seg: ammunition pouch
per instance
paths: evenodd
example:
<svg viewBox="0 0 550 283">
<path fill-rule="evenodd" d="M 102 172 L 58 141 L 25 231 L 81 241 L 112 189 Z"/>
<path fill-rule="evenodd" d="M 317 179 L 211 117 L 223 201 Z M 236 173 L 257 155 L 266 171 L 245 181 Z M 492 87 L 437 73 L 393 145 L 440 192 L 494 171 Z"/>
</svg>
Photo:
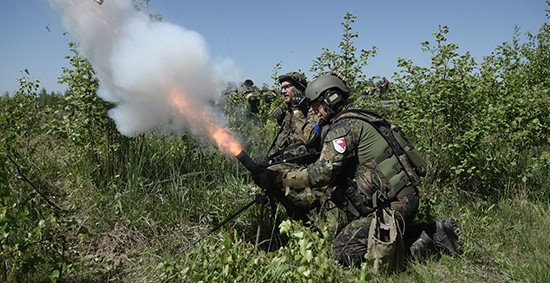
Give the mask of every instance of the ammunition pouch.
<svg viewBox="0 0 550 283">
<path fill-rule="evenodd" d="M 393 273 L 404 269 L 405 263 L 405 255 L 403 237 L 403 230 L 405 226 L 404 220 L 398 212 L 388 207 L 384 208 L 377 208 L 373 215 L 369 230 L 367 254 L 368 259 L 373 261 L 373 268 L 372 270 L 374 274 L 385 273 Z"/>
</svg>

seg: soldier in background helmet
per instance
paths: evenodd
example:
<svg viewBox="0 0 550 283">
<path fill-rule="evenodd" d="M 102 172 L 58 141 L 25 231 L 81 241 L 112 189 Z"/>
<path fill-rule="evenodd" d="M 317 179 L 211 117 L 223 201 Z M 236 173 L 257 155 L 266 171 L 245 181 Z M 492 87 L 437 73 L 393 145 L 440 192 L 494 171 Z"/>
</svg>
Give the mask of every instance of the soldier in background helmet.
<svg viewBox="0 0 550 283">
<path fill-rule="evenodd" d="M 260 96 L 261 95 L 258 88 L 251 79 L 246 79 L 242 84 L 241 88 L 241 92 L 245 97 L 248 102 L 249 106 L 249 109 L 251 113 L 258 114 L 259 112 Z"/>
<path fill-rule="evenodd" d="M 269 150 L 267 156 L 268 161 L 272 161 L 277 156 L 281 156 L 288 147 L 302 146 L 304 150 L 314 149 L 318 149 L 320 142 L 320 129 L 317 124 L 318 120 L 313 111 L 309 109 L 309 100 L 304 93 L 308 83 L 305 75 L 300 72 L 290 72 L 278 77 L 281 89 L 281 95 L 283 96 L 284 106 L 276 108 L 272 114 L 280 126 L 280 129 Z"/>
<path fill-rule="evenodd" d="M 322 142 L 321 155 L 317 161 L 304 167 L 289 171 L 284 171 L 270 167 L 260 174 L 254 176 L 254 180 L 260 187 L 289 192 L 306 188 L 326 188 L 332 202 L 346 213 L 350 221 L 334 239 L 333 250 L 341 264 L 359 266 L 364 259 L 367 251 L 372 212 L 378 207 L 390 207 L 405 223 L 403 238 L 406 250 L 414 257 L 432 256 L 444 252 L 454 255 L 461 253 L 457 232 L 458 225 L 452 218 L 434 223 L 413 223 L 419 207 L 418 183 L 414 181 L 398 159 L 395 151 L 374 125 L 361 118 L 362 113 L 352 110 L 348 103 L 349 91 L 344 81 L 333 75 L 325 75 L 317 78 L 308 85 L 304 95 L 311 100 L 311 106 L 323 123 L 327 124 L 329 128 Z M 382 193 L 391 192 L 386 199 L 380 197 Z"/>
</svg>

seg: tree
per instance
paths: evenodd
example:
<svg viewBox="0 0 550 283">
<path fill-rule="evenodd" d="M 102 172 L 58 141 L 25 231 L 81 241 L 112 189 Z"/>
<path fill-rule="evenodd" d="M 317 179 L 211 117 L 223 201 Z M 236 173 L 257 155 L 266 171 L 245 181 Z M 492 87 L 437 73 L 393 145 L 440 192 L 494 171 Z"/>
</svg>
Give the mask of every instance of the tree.
<svg viewBox="0 0 550 283">
<path fill-rule="evenodd" d="M 352 25 L 358 17 L 350 12 L 347 12 L 342 23 L 343 33 L 341 40 L 338 46 L 340 51 L 332 51 L 327 48 L 322 48 L 321 55 L 314 60 L 310 70 L 318 75 L 328 74 L 333 71 L 337 71 L 347 78 L 347 82 L 354 99 L 361 94 L 365 83 L 365 76 L 362 71 L 367 65 L 368 58 L 376 56 L 376 46 L 368 50 L 361 49 L 359 55 L 356 54 L 357 50 L 353 40 L 359 37 L 358 32 L 353 32 Z"/>
<path fill-rule="evenodd" d="M 132 0 L 135 9 L 139 11 L 142 11 L 149 15 L 150 20 L 153 22 L 159 22 L 163 20 L 163 18 L 161 14 L 155 13 L 153 14 L 149 12 L 149 4 L 152 0 Z"/>
</svg>

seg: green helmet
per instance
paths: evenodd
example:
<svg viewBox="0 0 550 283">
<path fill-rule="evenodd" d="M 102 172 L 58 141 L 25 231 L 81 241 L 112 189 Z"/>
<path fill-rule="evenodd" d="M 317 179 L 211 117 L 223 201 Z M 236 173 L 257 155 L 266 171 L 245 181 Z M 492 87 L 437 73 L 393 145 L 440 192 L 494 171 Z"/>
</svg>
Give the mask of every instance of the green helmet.
<svg viewBox="0 0 550 283">
<path fill-rule="evenodd" d="M 306 89 L 305 93 L 306 97 L 313 101 L 314 101 L 322 97 L 319 96 L 326 94 L 325 92 L 329 90 L 334 90 L 338 92 L 346 98 L 349 96 L 349 90 L 346 85 L 341 79 L 334 75 L 322 75 L 310 83 Z"/>
<path fill-rule="evenodd" d="M 287 81 L 291 83 L 297 88 L 303 92 L 306 88 L 308 84 L 306 76 L 303 73 L 299 72 L 289 72 L 285 74 L 278 77 L 278 82 L 281 83 L 285 81 Z"/>
<path fill-rule="evenodd" d="M 243 86 L 251 87 L 255 84 L 254 83 L 251 79 L 246 79 L 243 84 L 245 85 Z"/>
</svg>

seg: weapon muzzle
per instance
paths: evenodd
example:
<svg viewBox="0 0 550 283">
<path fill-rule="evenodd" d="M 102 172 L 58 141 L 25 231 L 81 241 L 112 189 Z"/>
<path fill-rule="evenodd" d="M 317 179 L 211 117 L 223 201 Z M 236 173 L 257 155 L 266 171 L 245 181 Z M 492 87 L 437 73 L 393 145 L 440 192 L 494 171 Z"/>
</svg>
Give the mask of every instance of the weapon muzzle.
<svg viewBox="0 0 550 283">
<path fill-rule="evenodd" d="M 236 157 L 239 162 L 252 174 L 255 175 L 259 174 L 263 172 L 263 169 L 246 153 L 243 149 Z"/>
</svg>

